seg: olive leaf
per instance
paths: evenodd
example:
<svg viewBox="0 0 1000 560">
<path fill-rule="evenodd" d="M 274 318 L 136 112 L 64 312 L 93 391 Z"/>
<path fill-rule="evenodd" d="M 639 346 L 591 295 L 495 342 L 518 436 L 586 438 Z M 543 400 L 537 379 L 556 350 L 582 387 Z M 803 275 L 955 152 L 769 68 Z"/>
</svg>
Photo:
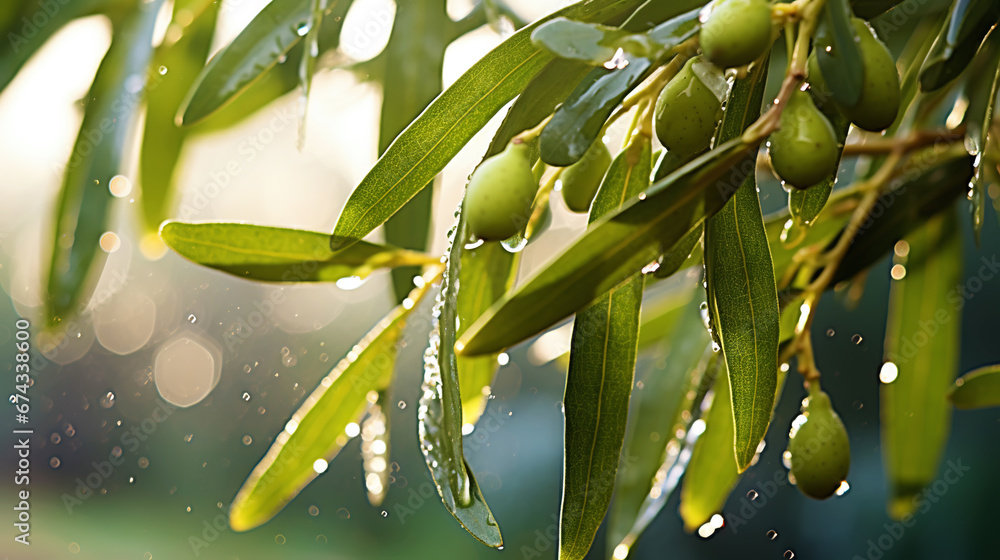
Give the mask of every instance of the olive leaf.
<svg viewBox="0 0 1000 560">
<path fill-rule="evenodd" d="M 604 21 L 634 9 L 640 2 L 636 0 L 597 0 L 577 3 L 547 16 L 517 32 L 477 62 L 426 108 L 424 112 L 407 127 L 379 159 L 347 200 L 333 232 L 341 239 L 361 239 L 386 221 L 430 182 L 458 152 L 503 106 L 520 93 L 531 80 L 553 57 L 530 44 L 530 33 L 543 22 L 556 17 L 563 16 L 584 21 Z"/>
<path fill-rule="evenodd" d="M 107 230 L 106 223 L 113 198 L 109 187 L 111 179 L 120 172 L 128 138 L 137 113 L 137 100 L 146 86 L 145 82 L 135 83 L 135 76 L 145 77 L 151 56 L 154 25 L 162 0 L 145 3 L 113 24 L 112 44 L 101 63 L 87 97 L 88 101 L 79 133 L 64 171 L 63 183 L 58 198 L 47 286 L 46 316 L 52 326 L 75 312 L 77 307 L 85 303 L 88 276 L 102 264 L 106 254 L 98 249 L 100 236 Z"/>
<path fill-rule="evenodd" d="M 640 311 L 645 276 L 636 272 L 632 277 L 599 297 L 588 306 L 578 312 L 574 324 L 564 400 L 564 455 L 563 496 L 560 517 L 559 558 L 565 560 L 582 559 L 587 554 L 610 503 L 624 438 L 635 364 Z M 591 223 L 608 213 L 620 208 L 625 201 L 636 196 L 648 187 L 651 174 L 651 138 L 638 134 L 614 159 L 593 202 L 589 218 Z"/>
<path fill-rule="evenodd" d="M 922 91 L 933 91 L 942 87 L 964 71 L 978 50 L 984 38 L 997 23 L 1000 12 L 1000 4 L 992 0 L 955 0 L 949 13 L 947 23 L 942 28 L 921 68 L 919 81 Z"/>
<path fill-rule="evenodd" d="M 905 276 L 892 282 L 885 342 L 885 362 L 881 371 L 880 403 L 882 414 L 882 444 L 887 475 L 890 485 L 889 515 L 897 519 L 912 512 L 918 503 L 913 498 L 935 479 L 950 427 L 950 408 L 946 395 L 957 374 L 962 305 L 966 302 L 954 290 L 962 281 L 962 239 L 953 208 L 929 220 L 906 236 L 909 252 L 906 258 L 897 262 L 905 267 Z M 933 333 L 925 331 L 927 325 L 934 325 Z"/>
<path fill-rule="evenodd" d="M 260 462 L 253 470 L 237 494 L 229 511 L 229 524 L 234 531 L 246 531 L 259 526 L 271 519 L 310 482 L 323 471 L 349 440 L 345 430 L 350 422 L 359 422 L 369 407 L 368 392 L 384 390 L 390 384 L 397 354 L 401 346 L 401 333 L 410 315 L 430 289 L 430 281 L 411 293 L 411 305 L 397 307 L 379 322 L 324 378 L 289 420 Z"/>
<path fill-rule="evenodd" d="M 981 367 L 963 375 L 955 381 L 947 395 L 949 400 L 956 408 L 966 410 L 1000 406 L 1000 365 L 990 365 Z"/>
<path fill-rule="evenodd" d="M 639 35 L 634 35 L 625 30 L 598 24 L 590 24 L 559 17 L 551 20 L 536 28 L 531 35 L 532 43 L 560 58 L 579 61 L 592 65 L 602 65 L 611 60 L 620 47 L 630 53 L 643 56 L 647 56 L 652 45 L 642 43 Z"/>
<path fill-rule="evenodd" d="M 814 49 L 821 72 L 834 100 L 845 106 L 854 106 L 860 101 L 864 71 L 859 45 L 860 39 L 851 21 L 851 11 L 847 0 L 828 0 L 824 5 L 822 17 L 817 27 L 814 42 Z"/>
<path fill-rule="evenodd" d="M 967 146 L 971 153 L 984 154 L 991 139 L 991 132 L 997 95 L 1000 88 L 1000 33 L 991 32 L 973 65 L 972 73 L 965 87 L 965 94 L 969 101 L 969 106 L 965 116 Z M 971 206 L 970 211 L 975 239 L 979 245 L 985 211 L 988 183 L 984 175 L 987 158 L 980 156 L 975 163 L 975 172 L 971 183 L 970 200 Z"/>
<path fill-rule="evenodd" d="M 379 124 L 379 154 L 383 154 L 400 132 L 441 92 L 444 55 L 448 44 L 444 31 L 452 22 L 447 14 L 444 0 L 411 0 L 397 5 L 389 41 L 384 51 L 386 68 Z M 408 249 L 426 250 L 430 232 L 434 188 L 425 188 L 385 223 L 385 238 L 387 243 Z M 391 271 L 396 300 L 401 302 L 412 286 L 412 279 L 420 270 L 413 267 L 402 267 Z"/>
<path fill-rule="evenodd" d="M 290 282 L 334 281 L 349 277 L 366 277 L 375 269 L 405 266 L 419 266 L 439 263 L 438 259 L 425 254 L 361 241 L 337 253 L 331 249 L 332 237 L 328 234 L 311 231 L 236 223 L 199 223 L 167 222 L 161 227 L 160 234 L 166 244 L 183 256 L 195 262 L 239 277 L 261 281 Z"/>
</svg>

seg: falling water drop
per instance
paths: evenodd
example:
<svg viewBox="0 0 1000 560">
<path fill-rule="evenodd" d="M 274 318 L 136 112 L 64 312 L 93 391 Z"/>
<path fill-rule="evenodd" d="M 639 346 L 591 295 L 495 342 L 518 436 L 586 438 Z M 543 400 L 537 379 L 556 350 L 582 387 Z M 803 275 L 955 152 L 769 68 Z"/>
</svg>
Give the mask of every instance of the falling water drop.
<svg viewBox="0 0 1000 560">
<path fill-rule="evenodd" d="M 858 345 L 863 341 L 863 337 L 859 334 L 854 334 L 852 337 L 851 341 L 856 345 Z"/>
<path fill-rule="evenodd" d="M 242 400 L 246 401 L 244 402 L 249 402 L 251 397 L 251 395 L 247 392 L 243 392 L 242 395 Z"/>
<path fill-rule="evenodd" d="M 101 406 L 106 409 L 113 407 L 116 399 L 115 393 L 109 391 L 101 398 L 100 402 Z"/>
<path fill-rule="evenodd" d="M 54 456 L 50 459 L 49 465 L 53 468 L 57 468 L 60 466 L 61 462 L 59 458 Z"/>
<path fill-rule="evenodd" d="M 778 533 L 774 530 L 768 530 L 766 534 L 769 540 L 774 540 L 778 537 Z"/>
<path fill-rule="evenodd" d="M 785 560 L 789 560 L 794 559 L 795 555 L 793 551 L 789 549 L 790 550 L 786 550 L 783 556 Z"/>
<path fill-rule="evenodd" d="M 754 490 L 751 489 L 747 494 L 747 498 L 751 500 L 751 501 L 755 500 L 758 496 L 758 493 Z"/>
</svg>

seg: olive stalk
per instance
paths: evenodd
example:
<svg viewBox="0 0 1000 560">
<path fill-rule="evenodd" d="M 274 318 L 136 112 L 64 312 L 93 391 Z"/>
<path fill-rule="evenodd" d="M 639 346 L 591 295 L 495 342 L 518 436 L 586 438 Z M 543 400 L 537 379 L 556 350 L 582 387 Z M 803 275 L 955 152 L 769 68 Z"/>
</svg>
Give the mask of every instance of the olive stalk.
<svg viewBox="0 0 1000 560">
<path fill-rule="evenodd" d="M 897 149 L 908 151 L 941 143 L 951 143 L 963 141 L 965 137 L 964 126 L 959 128 L 931 131 L 916 131 L 904 138 L 894 137 L 879 137 L 860 143 L 852 143 L 844 145 L 843 156 L 876 155 L 889 153 Z"/>
</svg>

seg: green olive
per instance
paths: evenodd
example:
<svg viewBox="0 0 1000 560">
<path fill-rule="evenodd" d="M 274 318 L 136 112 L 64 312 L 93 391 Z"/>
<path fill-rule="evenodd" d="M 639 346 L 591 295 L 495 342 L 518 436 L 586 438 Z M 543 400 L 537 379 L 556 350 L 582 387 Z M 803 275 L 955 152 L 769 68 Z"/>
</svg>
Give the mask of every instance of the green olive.
<svg viewBox="0 0 1000 560">
<path fill-rule="evenodd" d="M 871 131 L 882 131 L 892 125 L 899 111 L 900 99 L 900 79 L 894 61 L 886 46 L 876 37 L 863 19 L 853 18 L 852 22 L 860 37 L 859 47 L 864 70 L 864 74 L 860 98 L 856 106 L 843 108 L 844 113 L 857 127 Z"/>
<path fill-rule="evenodd" d="M 562 195 L 567 207 L 572 211 L 578 213 L 583 213 L 587 212 L 598 191 L 602 180 L 612 161 L 611 155 L 607 147 L 602 140 L 597 139 L 591 146 L 580 160 L 564 169 L 560 177 L 562 185 Z"/>
<path fill-rule="evenodd" d="M 835 131 L 829 121 L 814 105 L 808 93 L 796 89 L 792 95 L 781 116 L 781 126 L 770 138 L 769 152 L 773 170 L 784 182 L 794 187 L 802 189 L 808 188 L 831 176 L 836 171 L 839 149 Z"/>
<path fill-rule="evenodd" d="M 696 57 L 688 60 L 680 71 L 664 87 L 656 102 L 654 114 L 656 136 L 668 151 L 682 158 L 698 153 L 709 147 L 722 111 L 722 102 L 728 89 L 728 85 L 722 72 L 719 68 Z"/>
<path fill-rule="evenodd" d="M 471 176 L 467 189 L 464 210 L 468 226 L 473 234 L 484 240 L 503 240 L 517 234 L 529 219 L 534 196 L 539 186 L 532 173 L 528 145 L 521 143 L 512 143 L 501 153 L 484 160 Z"/>
<path fill-rule="evenodd" d="M 772 43 L 772 27 L 770 5 L 766 0 L 724 0 L 717 3 L 700 30 L 700 43 L 702 51 L 708 60 L 720 67 L 727 68 L 743 66 L 762 56 Z"/>
<path fill-rule="evenodd" d="M 807 79 L 811 89 L 820 105 L 825 107 L 827 105 L 826 101 L 831 99 L 832 94 L 820 70 L 816 53 L 813 51 L 809 56 L 807 60 Z"/>
<path fill-rule="evenodd" d="M 801 415 L 793 424 L 787 449 L 791 465 L 790 471 L 799 490 L 807 496 L 817 499 L 824 499 L 833 495 L 847 476 L 850 465 L 850 451 L 848 435 L 845 426 L 833 408 L 828 395 L 817 388 L 810 391 L 810 395 L 804 402 Z"/>
</svg>

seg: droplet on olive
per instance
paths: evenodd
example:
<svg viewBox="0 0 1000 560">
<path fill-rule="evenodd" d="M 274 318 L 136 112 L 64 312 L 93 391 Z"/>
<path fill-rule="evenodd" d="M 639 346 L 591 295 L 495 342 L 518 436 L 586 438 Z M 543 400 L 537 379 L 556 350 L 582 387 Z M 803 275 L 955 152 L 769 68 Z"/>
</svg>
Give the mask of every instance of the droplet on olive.
<svg viewBox="0 0 1000 560">
<path fill-rule="evenodd" d="M 562 185 L 562 195 L 567 207 L 573 212 L 584 213 L 588 211 L 600 186 L 602 180 L 612 161 L 611 155 L 607 147 L 601 139 L 596 139 L 581 159 L 563 170 L 560 177 Z"/>
<path fill-rule="evenodd" d="M 780 128 L 770 136 L 769 152 L 773 171 L 786 183 L 798 189 L 806 189 L 828 178 L 836 171 L 839 149 L 835 131 L 829 121 L 814 105 L 808 93 L 796 89 L 790 98 L 781 116 Z"/>
<path fill-rule="evenodd" d="M 850 465 L 850 451 L 848 435 L 845 426 L 833 408 L 828 395 L 817 388 L 810 390 L 810 395 L 803 403 L 801 416 L 793 423 L 787 448 L 791 464 L 791 473 L 799 490 L 807 496 L 817 499 L 826 499 L 835 493 L 847 476 Z"/>
<path fill-rule="evenodd" d="M 728 85 L 721 69 L 696 57 L 687 61 L 680 71 L 665 86 L 657 99 L 654 112 L 655 130 L 658 139 L 667 150 L 682 158 L 696 154 L 709 147 L 722 112 L 722 102 L 728 90 Z"/>
<path fill-rule="evenodd" d="M 772 26 L 770 4 L 765 0 L 724 0 L 717 3 L 701 28 L 699 39 L 702 51 L 708 60 L 720 67 L 725 68 L 745 66 L 765 53 L 772 41 Z"/>
<path fill-rule="evenodd" d="M 473 234 L 484 240 L 503 240 L 517 234 L 527 222 L 538 185 L 532 173 L 528 145 L 521 143 L 510 143 L 504 151 L 484 160 L 474 172 L 468 184 L 464 205 L 464 210 L 468 227 Z"/>
</svg>

